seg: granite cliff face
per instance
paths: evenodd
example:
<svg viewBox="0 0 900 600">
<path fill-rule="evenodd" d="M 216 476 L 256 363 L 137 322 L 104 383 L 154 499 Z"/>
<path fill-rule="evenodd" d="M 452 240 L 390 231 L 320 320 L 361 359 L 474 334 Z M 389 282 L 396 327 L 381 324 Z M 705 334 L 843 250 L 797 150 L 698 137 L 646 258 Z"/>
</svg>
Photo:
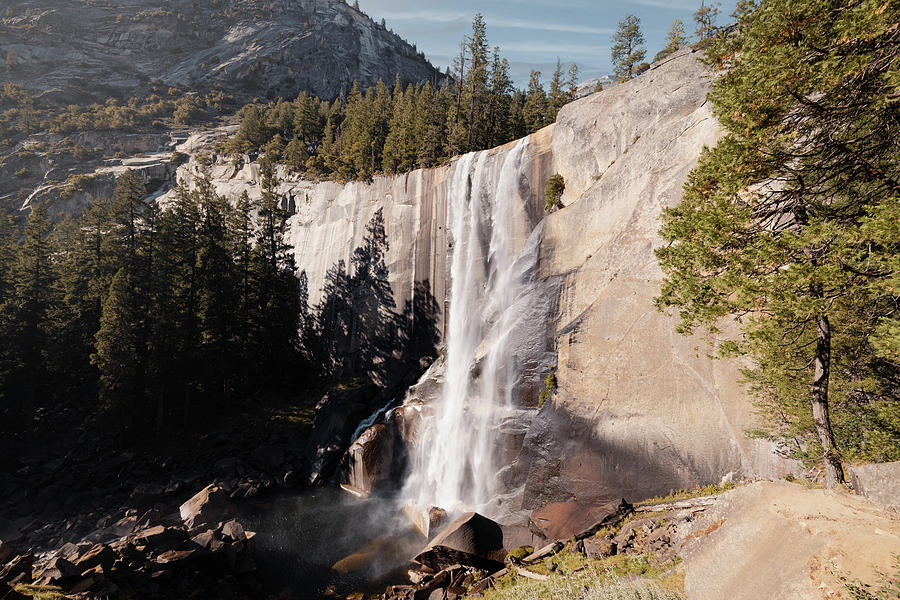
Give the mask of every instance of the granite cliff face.
<svg viewBox="0 0 900 600">
<path fill-rule="evenodd" d="M 379 78 L 391 83 L 397 74 L 407 83 L 433 80 L 441 75 L 414 47 L 341 0 L 213 0 L 208 2 L 129 0 L 97 2 L 86 0 L 9 0 L 0 12 L 0 51 L 3 57 L 14 52 L 14 65 L 2 78 L 43 94 L 46 101 L 56 97 L 61 106 L 85 101 L 105 102 L 109 97 L 138 96 L 154 80 L 186 90 L 201 92 L 220 87 L 238 99 L 293 97 L 303 90 L 322 98 L 333 98 L 357 80 L 365 87 L 374 85 Z"/>
<path fill-rule="evenodd" d="M 702 338 L 677 336 L 672 318 L 657 312 L 652 302 L 663 277 L 652 251 L 662 243 L 656 232 L 662 209 L 677 203 L 687 176 L 705 145 L 714 145 L 722 133 L 705 98 L 711 82 L 692 51 L 684 49 L 629 83 L 575 101 L 561 111 L 556 124 L 530 136 L 518 175 L 518 194 L 525 204 L 508 222 L 517 252 L 540 226 L 536 283 L 545 301 L 538 316 L 508 342 L 520 370 L 514 393 L 519 409 L 492 434 L 500 442 L 503 513 L 535 508 L 544 501 L 623 496 L 633 500 L 727 478 L 780 476 L 788 467 L 767 443 L 748 439 L 743 432 L 754 425 L 751 406 L 740 382 L 739 364 L 707 358 L 708 346 Z M 440 309 L 439 331 L 445 331 L 453 240 L 448 233 L 448 182 L 464 162 L 459 158 L 451 166 L 345 185 L 287 179 L 282 185 L 286 205 L 296 211 L 290 233 L 299 267 L 308 273 L 311 303 L 319 299 L 328 267 L 347 259 L 365 234 L 365 225 L 378 209 L 383 211 L 389 247 L 385 257 L 398 307 L 415 296 L 417 284 L 434 296 Z M 444 361 L 438 361 L 408 395 L 404 405 L 385 420 L 393 435 L 415 445 L 417 423 L 439 393 Z M 234 196 L 245 190 L 258 195 L 258 172 L 252 163 L 239 171 L 222 163 L 213 171 L 219 192 Z M 567 183 L 563 208 L 544 218 L 543 185 L 553 172 L 562 173 Z M 536 400 L 548 365 L 556 367 L 559 388 L 541 408 Z M 355 488 L 366 488 L 365 451 L 346 458 Z M 479 169 L 502 163 L 515 143 L 486 152 L 478 161 Z M 486 339 L 478 353 L 486 356 L 493 341 Z M 188 177 L 195 166 L 188 164 L 178 174 Z M 367 436 L 377 444 L 381 434 L 374 432 Z"/>
</svg>

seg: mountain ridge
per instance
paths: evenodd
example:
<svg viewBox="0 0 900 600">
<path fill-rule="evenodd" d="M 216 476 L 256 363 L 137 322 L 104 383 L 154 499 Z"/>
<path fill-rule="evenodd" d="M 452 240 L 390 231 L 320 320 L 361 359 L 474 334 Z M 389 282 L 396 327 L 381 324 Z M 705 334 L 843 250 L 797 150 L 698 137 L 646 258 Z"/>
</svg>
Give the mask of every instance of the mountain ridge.
<svg viewBox="0 0 900 600">
<path fill-rule="evenodd" d="M 0 17 L 0 53 L 9 60 L 3 81 L 20 84 L 33 91 L 59 90 L 58 102 L 63 105 L 145 94 L 154 82 L 199 93 L 220 88 L 240 99 L 291 97 L 302 91 L 324 98 L 333 98 L 350 88 L 353 80 L 368 88 L 380 79 L 391 82 L 397 74 L 403 82 L 439 81 L 443 76 L 415 47 L 342 0 L 260 1 L 252 0 L 216 0 L 200 4 L 182 0 L 166 0 L 161 3 L 139 0 L 61 2 L 57 0 L 13 0 Z"/>
</svg>

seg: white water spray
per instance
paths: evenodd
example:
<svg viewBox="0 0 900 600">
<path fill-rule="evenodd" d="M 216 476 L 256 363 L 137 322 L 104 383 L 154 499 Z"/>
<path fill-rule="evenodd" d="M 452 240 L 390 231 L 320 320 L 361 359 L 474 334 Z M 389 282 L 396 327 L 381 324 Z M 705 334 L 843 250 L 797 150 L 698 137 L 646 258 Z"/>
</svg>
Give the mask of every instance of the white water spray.
<svg viewBox="0 0 900 600">
<path fill-rule="evenodd" d="M 412 472 L 404 494 L 415 507 L 439 506 L 453 512 L 465 509 L 492 512 L 489 504 L 497 492 L 498 457 L 496 444 L 499 425 L 514 409 L 512 394 L 520 372 L 510 341 L 521 328 L 523 319 L 529 317 L 528 303 L 537 256 L 539 230 L 531 234 L 519 185 L 527 137 L 506 153 L 492 155 L 489 151 L 465 155 L 453 165 L 448 185 L 448 226 L 452 239 L 451 285 L 446 348 L 444 383 L 438 400 L 424 411 L 413 456 Z"/>
</svg>

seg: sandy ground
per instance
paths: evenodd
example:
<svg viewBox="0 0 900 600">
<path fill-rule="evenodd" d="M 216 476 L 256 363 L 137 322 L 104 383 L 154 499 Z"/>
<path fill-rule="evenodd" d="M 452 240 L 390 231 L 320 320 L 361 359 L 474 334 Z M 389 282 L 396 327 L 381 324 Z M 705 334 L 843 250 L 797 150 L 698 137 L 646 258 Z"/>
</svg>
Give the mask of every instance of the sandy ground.
<svg viewBox="0 0 900 600">
<path fill-rule="evenodd" d="M 757 482 L 723 494 L 717 502 L 693 527 L 680 553 L 686 563 L 685 587 L 689 600 L 779 600 L 852 599 L 847 583 L 860 582 L 876 589 L 900 578 L 900 514 L 882 509 L 865 499 L 846 492 L 808 489 L 801 485 L 782 482 Z"/>
</svg>

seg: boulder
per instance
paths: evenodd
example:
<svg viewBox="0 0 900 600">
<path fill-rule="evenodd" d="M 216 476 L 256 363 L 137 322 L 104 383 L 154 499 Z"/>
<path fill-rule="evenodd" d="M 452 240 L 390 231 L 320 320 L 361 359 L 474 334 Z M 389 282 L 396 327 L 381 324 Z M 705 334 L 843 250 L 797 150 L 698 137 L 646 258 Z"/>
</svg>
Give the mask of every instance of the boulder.
<svg viewBox="0 0 900 600">
<path fill-rule="evenodd" d="M 223 524 L 221 528 L 222 535 L 235 542 L 243 541 L 247 539 L 243 526 L 236 520 L 232 520 Z"/>
<path fill-rule="evenodd" d="M 378 423 L 368 428 L 352 443 L 342 459 L 339 474 L 340 484 L 352 487 L 358 496 L 367 496 L 393 481 L 398 474 L 396 455 L 400 453 L 399 442 L 393 424 Z"/>
<path fill-rule="evenodd" d="M 900 510 L 900 462 L 873 464 L 849 468 L 850 479 L 854 489 L 860 495 L 883 507 Z"/>
<path fill-rule="evenodd" d="M 617 523 L 634 510 L 624 499 L 586 504 L 575 501 L 552 503 L 532 513 L 529 523 L 532 531 L 544 538 L 550 540 L 565 540 L 573 538 L 583 539 L 592 535 L 605 526 Z"/>
<path fill-rule="evenodd" d="M 437 571 L 456 564 L 483 569 L 491 572 L 501 569 L 506 555 L 503 545 L 503 530 L 499 524 L 475 512 L 469 512 L 454 520 L 432 540 L 426 548 L 415 557 L 414 561 Z"/>
<path fill-rule="evenodd" d="M 211 484 L 180 506 L 179 510 L 181 518 L 189 529 L 206 524 L 215 524 L 236 513 L 236 508 L 226 492 L 218 486 Z"/>
<path fill-rule="evenodd" d="M 152 552 L 159 552 L 177 548 L 183 545 L 187 539 L 187 533 L 182 529 L 159 525 L 136 533 L 131 539 L 135 546 L 143 546 Z"/>
<path fill-rule="evenodd" d="M 191 538 L 191 541 L 201 547 L 212 552 L 218 552 L 225 544 L 216 530 L 210 529 Z"/>
<path fill-rule="evenodd" d="M 79 579 L 81 572 L 73 563 L 61 557 L 54 557 L 35 580 L 40 585 L 56 585 L 65 586 Z"/>
<path fill-rule="evenodd" d="M 197 549 L 189 549 L 185 550 L 170 550 L 163 553 L 156 557 L 153 561 L 160 565 L 180 564 L 188 560 L 196 555 L 198 551 Z"/>
<path fill-rule="evenodd" d="M 351 442 L 350 438 L 358 424 L 373 412 L 381 400 L 377 395 L 376 388 L 369 383 L 347 390 L 333 389 L 321 398 L 316 407 L 313 428 L 308 440 L 305 455 L 309 459 L 305 469 L 305 478 L 309 485 L 321 485 L 334 475 L 344 454 Z"/>
<path fill-rule="evenodd" d="M 428 538 L 431 534 L 431 532 L 436 531 L 446 522 L 447 514 L 445 510 L 439 507 L 432 506 L 425 508 L 421 508 L 411 504 L 404 507 L 404 513 L 417 530 L 423 537 Z"/>
<path fill-rule="evenodd" d="M 32 580 L 32 573 L 34 560 L 35 556 L 31 553 L 26 553 L 16 557 L 5 565 L 0 571 L 0 581 L 8 582 L 17 581 L 23 583 L 30 583 Z"/>
<path fill-rule="evenodd" d="M 617 546 L 615 542 L 607 538 L 590 537 L 583 540 L 583 549 L 584 553 L 588 558 L 595 559 L 601 559 L 617 554 Z"/>
<path fill-rule="evenodd" d="M 108 571 L 112 566 L 115 560 L 115 553 L 109 546 L 101 544 L 97 544 L 84 553 L 73 562 L 82 573 L 87 570 L 100 566 L 104 572 Z"/>
</svg>

